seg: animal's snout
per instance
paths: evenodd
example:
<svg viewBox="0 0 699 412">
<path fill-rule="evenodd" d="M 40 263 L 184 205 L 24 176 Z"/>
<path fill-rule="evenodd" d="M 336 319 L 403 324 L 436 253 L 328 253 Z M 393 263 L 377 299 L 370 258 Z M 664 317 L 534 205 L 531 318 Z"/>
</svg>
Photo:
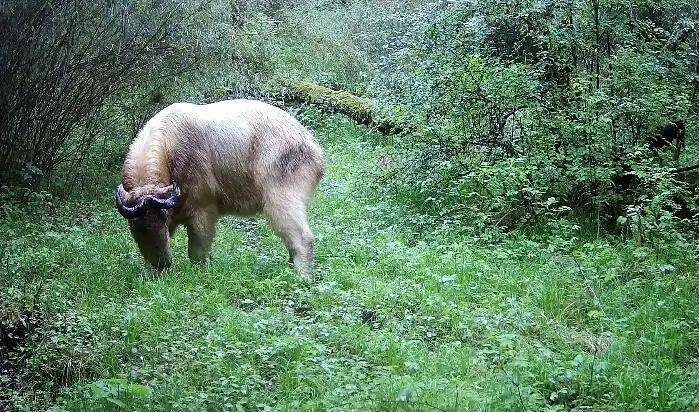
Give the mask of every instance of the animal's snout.
<svg viewBox="0 0 699 412">
<path fill-rule="evenodd" d="M 161 256 L 151 260 L 149 263 L 157 270 L 160 271 L 166 270 L 172 266 L 172 257 L 168 255 L 164 256 Z"/>
<path fill-rule="evenodd" d="M 173 260 L 171 254 L 163 254 L 152 256 L 146 256 L 146 260 L 148 264 L 158 271 L 163 271 L 171 267 Z"/>
</svg>

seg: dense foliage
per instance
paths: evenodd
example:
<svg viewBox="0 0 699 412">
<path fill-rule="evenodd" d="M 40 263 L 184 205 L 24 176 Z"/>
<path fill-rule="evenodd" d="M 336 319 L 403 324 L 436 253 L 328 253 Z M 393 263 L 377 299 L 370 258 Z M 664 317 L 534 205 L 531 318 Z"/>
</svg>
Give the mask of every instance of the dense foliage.
<svg viewBox="0 0 699 412">
<path fill-rule="evenodd" d="M 696 235 L 699 231 L 699 8 L 693 2 L 624 0 L 511 1 L 315 0 L 157 0 L 35 0 L 0 4 L 0 411 L 149 410 L 696 410 L 699 406 L 699 286 Z M 227 218 L 221 221 L 210 267 L 188 265 L 184 230 L 174 238 L 175 266 L 161 277 L 145 271 L 122 218 L 113 210 L 112 197 L 127 146 L 145 120 L 168 103 L 182 100 L 200 103 L 238 97 L 263 99 L 285 107 L 316 133 L 328 159 L 328 171 L 310 212 L 317 243 L 317 280 L 303 284 L 287 265 L 282 245 L 262 220 Z M 653 144 L 679 118 L 686 127 L 686 146 Z M 307 106 L 312 100 L 333 112 L 355 114 L 354 120 Z"/>
<path fill-rule="evenodd" d="M 220 224 L 211 268 L 201 269 L 186 262 L 186 237 L 183 231 L 174 238 L 175 266 L 167 275 L 154 277 L 145 273 L 125 225 L 106 197 L 96 204 L 65 204 L 50 213 L 32 214 L 15 209 L 0 225 L 0 233 L 11 233 L 0 245 L 0 266 L 5 270 L 0 315 L 8 335 L 0 343 L 5 358 L 0 359 L 0 404 L 7 399 L 22 410 L 82 411 L 141 410 L 165 411 L 248 410 L 516 410 L 622 409 L 691 410 L 699 404 L 697 266 L 692 256 L 679 249 L 654 250 L 604 238 L 582 240 L 571 226 L 558 225 L 555 236 L 512 236 L 493 243 L 487 237 L 414 233 L 403 205 L 376 193 L 369 185 L 385 151 L 375 143 L 382 137 L 339 117 L 328 118 L 304 109 L 298 116 L 313 127 L 329 158 L 328 175 L 315 199 L 311 220 L 317 239 L 317 281 L 305 285 L 287 264 L 285 249 L 263 220 L 226 219 Z"/>
<path fill-rule="evenodd" d="M 434 199 L 434 208 L 453 217 L 511 225 L 541 217 L 553 206 L 575 208 L 609 221 L 625 214 L 625 208 L 673 209 L 679 201 L 686 210 L 685 217 L 695 214 L 694 197 L 683 192 L 682 176 L 672 175 L 671 149 L 654 157 L 647 143 L 660 127 L 675 119 L 686 119 L 689 137 L 696 130 L 699 82 L 697 9 L 684 2 L 553 1 L 549 2 L 523 2 L 433 3 L 411 17 L 411 30 L 391 43 L 374 86 L 392 114 L 420 126 L 420 132 L 406 137 L 402 142 L 412 162 L 406 165 L 408 179 L 402 180 L 407 191 L 420 187 L 417 203 Z M 694 150 L 684 154 L 679 164 L 697 163 Z"/>
</svg>

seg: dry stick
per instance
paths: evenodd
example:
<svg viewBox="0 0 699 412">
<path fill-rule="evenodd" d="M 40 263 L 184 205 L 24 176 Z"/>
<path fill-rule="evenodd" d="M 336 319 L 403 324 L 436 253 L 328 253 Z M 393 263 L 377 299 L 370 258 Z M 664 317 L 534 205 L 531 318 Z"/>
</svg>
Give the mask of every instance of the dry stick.
<svg viewBox="0 0 699 412">
<path fill-rule="evenodd" d="M 513 208 L 508 211 L 496 222 L 495 227 L 498 227 L 499 225 L 505 217 L 506 217 L 512 212 L 516 209 Z"/>
<path fill-rule="evenodd" d="M 30 310 L 32 313 L 35 312 L 35 309 L 38 303 L 38 300 L 43 287 L 44 282 L 44 278 L 40 279 L 39 284 L 33 296 L 31 310 Z"/>
</svg>

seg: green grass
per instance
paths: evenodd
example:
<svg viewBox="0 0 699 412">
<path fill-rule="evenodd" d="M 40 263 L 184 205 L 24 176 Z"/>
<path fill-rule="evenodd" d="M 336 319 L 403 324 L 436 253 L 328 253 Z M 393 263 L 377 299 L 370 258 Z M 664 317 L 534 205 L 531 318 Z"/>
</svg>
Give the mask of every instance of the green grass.
<svg viewBox="0 0 699 412">
<path fill-rule="evenodd" d="M 19 346 L 27 358 L 19 386 L 0 380 L 4 393 L 23 410 L 115 410 L 119 404 L 125 410 L 514 410 L 616 409 L 689 410 L 699 407 L 699 281 L 692 255 L 668 254 L 607 239 L 571 240 L 565 237 L 512 235 L 497 243 L 457 234 L 438 236 L 412 233 L 410 212 L 397 200 L 380 194 L 376 178 L 383 154 L 377 136 L 341 117 L 323 117 L 300 113 L 314 125 L 330 166 L 312 207 L 311 223 L 317 238 L 317 280 L 311 284 L 302 283 L 287 262 L 286 251 L 262 219 L 225 218 L 220 222 L 210 268 L 196 268 L 186 261 L 186 235 L 180 230 L 174 242 L 176 264 L 165 276 L 145 272 L 126 226 L 109 201 L 112 188 L 105 185 L 100 203 L 81 209 L 74 203 L 50 216 L 36 218 L 19 212 L 1 224 L 4 254 L 0 254 L 0 315 L 9 323 L 28 310 L 34 312 L 37 326 Z M 7 356 L 22 357 L 18 349 Z"/>
</svg>

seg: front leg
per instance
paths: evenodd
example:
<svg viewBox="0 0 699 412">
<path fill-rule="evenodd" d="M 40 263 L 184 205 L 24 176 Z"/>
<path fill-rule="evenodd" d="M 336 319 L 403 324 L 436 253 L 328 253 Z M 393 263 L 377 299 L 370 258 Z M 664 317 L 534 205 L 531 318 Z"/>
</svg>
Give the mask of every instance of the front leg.
<svg viewBox="0 0 699 412">
<path fill-rule="evenodd" d="M 172 221 L 169 221 L 167 225 L 168 229 L 169 237 L 172 239 L 174 237 L 178 225 Z"/>
<path fill-rule="evenodd" d="M 218 216 L 217 211 L 213 208 L 199 210 L 194 217 L 189 222 L 186 226 L 188 237 L 188 252 L 189 258 L 192 263 L 200 263 L 204 264 L 208 263 L 210 250 L 215 233 L 215 227 Z"/>
</svg>

